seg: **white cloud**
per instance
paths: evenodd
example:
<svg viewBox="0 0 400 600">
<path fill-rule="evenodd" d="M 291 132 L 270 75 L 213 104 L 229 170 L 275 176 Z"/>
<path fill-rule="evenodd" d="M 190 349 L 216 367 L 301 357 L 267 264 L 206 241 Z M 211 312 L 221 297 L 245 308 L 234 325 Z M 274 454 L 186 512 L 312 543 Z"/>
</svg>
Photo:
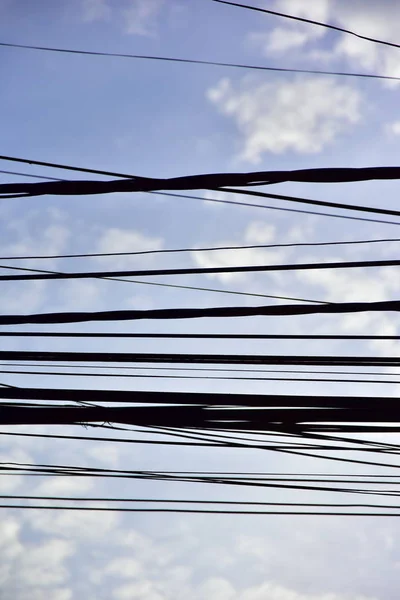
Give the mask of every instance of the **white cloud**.
<svg viewBox="0 0 400 600">
<path fill-rule="evenodd" d="M 279 20 L 281 24 L 271 29 L 253 32 L 248 39 L 267 55 L 290 52 L 296 47 L 297 51 L 304 50 L 303 54 L 297 54 L 296 58 L 309 59 L 339 61 L 344 59 L 354 68 L 362 68 L 369 71 L 388 76 L 400 76 L 400 66 L 398 58 L 398 49 L 388 47 L 370 42 L 345 34 L 328 32 L 328 30 L 315 25 Z M 371 0 L 354 0 L 348 3 L 341 0 L 326 0 L 319 2 L 307 2 L 303 0 L 276 0 L 272 8 L 280 12 L 290 14 L 336 25 L 370 37 L 398 43 L 398 22 L 400 18 L 400 5 L 392 0 L 382 0 L 378 3 Z M 395 86 L 395 82 L 385 84 Z"/>
<path fill-rule="evenodd" d="M 83 0 L 82 11 L 82 17 L 83 21 L 87 22 L 91 22 L 101 20 L 106 20 L 110 17 L 111 13 L 111 9 L 106 0 Z"/>
<path fill-rule="evenodd" d="M 400 134 L 400 120 L 396 121 L 395 121 L 389 124 L 385 127 L 387 133 L 390 134 L 397 136 L 399 136 Z"/>
<path fill-rule="evenodd" d="M 238 250 L 223 250 L 216 252 L 205 252 L 197 253 L 192 251 L 191 255 L 197 267 L 203 267 L 244 266 L 251 264 L 255 265 L 279 263 L 284 260 L 285 250 L 281 249 L 266 250 L 255 248 L 254 249 Z M 252 221 L 245 229 L 243 233 L 243 238 L 239 243 L 245 245 L 273 243 L 276 232 L 274 226 L 260 221 Z M 207 275 L 222 282 L 242 282 L 246 281 L 247 275 L 242 273 L 216 273 Z M 216 245 L 221 246 L 225 246 L 234 245 L 239 242 L 219 241 Z"/>
<path fill-rule="evenodd" d="M 123 15 L 125 24 L 125 33 L 143 36 L 154 36 L 156 29 L 156 25 L 165 0 L 130 0 L 130 6 L 123 11 Z"/>
<path fill-rule="evenodd" d="M 97 252 L 102 253 L 146 251 L 151 250 L 158 250 L 163 248 L 163 238 L 148 236 L 139 231 L 128 229 L 111 228 L 106 230 L 100 235 L 97 246 Z M 104 257 L 97 260 L 103 264 L 110 265 L 110 260 L 116 268 L 124 269 L 122 268 L 132 266 L 133 262 L 138 259 L 134 256 L 118 256 L 110 258 Z"/>
<path fill-rule="evenodd" d="M 267 32 L 259 32 L 250 34 L 249 39 L 251 43 L 260 48 L 266 55 L 283 53 L 296 48 L 300 48 L 310 43 L 321 39 L 326 34 L 326 30 L 321 27 L 317 27 L 309 24 L 292 21 L 286 21 L 283 26 L 278 26 Z M 317 2 L 303 2 L 303 0 L 282 0 L 272 8 L 280 12 L 319 21 L 324 21 L 328 18 L 329 10 L 329 0 L 320 0 Z"/>
<path fill-rule="evenodd" d="M 362 103 L 360 93 L 351 86 L 338 84 L 332 79 L 308 78 L 282 81 L 275 83 L 256 83 L 246 79 L 237 88 L 228 78 L 224 78 L 214 87 L 208 90 L 207 97 L 223 115 L 232 119 L 240 136 L 241 143 L 240 158 L 252 163 L 260 163 L 264 152 L 278 154 L 288 151 L 300 153 L 317 153 L 333 143 L 340 134 L 345 133 L 360 120 Z"/>
</svg>

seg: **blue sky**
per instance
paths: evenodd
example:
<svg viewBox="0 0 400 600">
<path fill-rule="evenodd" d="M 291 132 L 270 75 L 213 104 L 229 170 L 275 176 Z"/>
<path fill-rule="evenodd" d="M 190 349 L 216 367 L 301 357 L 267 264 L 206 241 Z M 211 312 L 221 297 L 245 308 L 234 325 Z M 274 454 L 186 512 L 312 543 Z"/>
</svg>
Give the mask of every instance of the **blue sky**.
<svg viewBox="0 0 400 600">
<path fill-rule="evenodd" d="M 51 53 L 2 47 L 1 52 L 1 154 L 155 177 L 211 172 L 346 166 L 396 165 L 400 148 L 399 85 L 364 79 L 259 72 L 142 60 Z M 399 530 L 395 520 L 308 518 L 169 516 L 3 511 L 0 516 L 0 588 L 4 598 L 72 600 L 101 598 L 157 600 L 210 598 L 216 600 L 391 600 L 398 598 Z M 363 72 L 400 76 L 399 50 L 376 46 L 325 30 L 203 0 L 71 0 L 67 2 L 0 0 L 0 42 L 298 68 Z M 96 197 L 50 197 L 4 201 L 0 207 L 0 255 L 59 254 L 235 244 L 289 243 L 400 237 L 396 226 L 142 194 L 116 194 Z M 134 469 L 341 472 L 327 462 L 284 458 L 257 451 L 208 451 L 116 446 L 104 443 L 37 440 L 3 437 L 0 441 L 1 461 L 62 463 Z M 5 283 L 0 303 L 3 314 L 75 310 L 242 305 L 261 305 L 263 299 L 104 281 Z M 398 299 L 400 284 L 396 269 L 366 270 L 176 277 L 167 279 L 172 283 L 332 301 Z M 178 255 L 55 261 L 24 261 L 24 267 L 73 270 L 217 265 L 398 258 L 398 243 L 351 247 L 259 249 Z M 393 315 L 336 316 L 168 323 L 106 324 L 103 330 L 136 331 L 198 331 L 399 334 L 399 318 Z M 46 479 L 1 478 L 0 493 L 135 496 L 283 500 L 283 495 L 224 491 L 178 484 L 124 483 Z M 80 349 L 117 351 L 366 354 L 398 355 L 398 343 L 345 344 L 341 343 L 268 342 L 120 341 L 84 341 Z M 381 39 L 396 40 L 400 7 L 393 1 L 346 0 L 250 0 L 255 5 L 334 23 Z M 0 374 L 1 381 L 9 385 L 88 388 L 232 391 L 232 382 L 136 380 L 31 377 Z M 383 182 L 329 186 L 284 184 L 271 191 L 336 201 L 397 208 L 398 183 Z M 4 349 L 75 350 L 76 340 L 16 340 L 2 340 Z M 269 383 L 267 393 L 326 393 L 325 384 Z M 65 178 L 65 172 L 1 162 L 0 169 Z M 374 394 L 368 386 L 331 385 L 327 393 Z M 235 382 L 235 391 L 265 393 L 265 382 Z M 385 385 L 379 393 L 396 396 L 399 386 Z M 0 182 L 29 180 L 0 173 Z M 289 204 L 270 199 L 266 205 L 294 208 Z M 203 199 L 223 197 L 215 193 L 199 191 Z M 81 330 L 99 330 L 98 325 L 86 324 Z"/>
</svg>

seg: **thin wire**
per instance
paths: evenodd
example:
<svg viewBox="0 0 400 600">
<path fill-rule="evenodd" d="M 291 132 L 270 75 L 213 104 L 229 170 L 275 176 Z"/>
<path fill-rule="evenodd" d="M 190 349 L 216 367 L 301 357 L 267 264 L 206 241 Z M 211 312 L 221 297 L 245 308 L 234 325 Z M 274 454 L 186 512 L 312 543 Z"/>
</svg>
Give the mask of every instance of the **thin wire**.
<svg viewBox="0 0 400 600">
<path fill-rule="evenodd" d="M 249 372 L 261 374 L 268 373 L 312 374 L 347 375 L 364 375 L 388 377 L 399 377 L 399 373 L 392 373 L 372 371 L 333 371 L 315 370 L 259 369 L 247 369 L 239 368 L 231 369 L 227 368 L 197 367 L 166 367 L 136 366 L 128 365 L 120 366 L 116 365 L 110 366 L 102 365 L 95 365 L 91 364 L 89 368 L 94 369 L 108 370 L 111 369 L 123 370 L 170 371 L 192 371 L 215 372 L 224 372 L 245 373 Z M 88 364 L 71 364 L 33 363 L 0 363 L 0 367 L 19 367 L 24 368 L 28 367 L 45 368 L 88 368 Z"/>
<path fill-rule="evenodd" d="M 169 504 L 192 504 L 201 505 L 206 504 L 217 505 L 267 506 L 309 507 L 320 508 L 324 507 L 339 508 L 366 508 L 389 509 L 399 510 L 400 506 L 380 504 L 339 503 L 330 503 L 272 502 L 248 501 L 216 500 L 173 499 L 135 498 L 85 497 L 66 497 L 54 496 L 0 495 L 0 499 L 7 500 L 23 500 L 34 501 L 38 500 L 43 501 L 79 502 L 130 503 Z"/>
<path fill-rule="evenodd" d="M 395 76 L 388 76 L 365 73 L 356 73 L 301 69 L 261 66 L 235 63 L 190 59 L 171 57 L 148 55 L 139 55 L 118 53 L 91 51 L 78 50 L 50 47 L 28 45 L 2 42 L 1 41 L 0 46 L 4 47 L 25 49 L 51 52 L 69 54 L 92 56 L 122 58 L 169 62 L 185 64 L 190 64 L 252 70 L 275 72 L 307 74 L 349 77 L 354 77 L 375 79 L 382 80 L 391 80 L 398 81 L 400 78 Z"/>
<path fill-rule="evenodd" d="M 144 192 L 153 194 L 171 197 L 182 198 L 204 201 L 215 203 L 240 206 L 257 208 L 302 214 L 307 214 L 315 216 L 321 216 L 351 220 L 376 223 L 394 225 L 400 225 L 400 222 L 396 222 L 378 219 L 358 217 L 347 215 L 340 215 L 318 211 L 313 211 L 289 208 L 279 207 L 261 204 L 211 198 L 206 198 L 192 195 L 162 192 Z"/>
<path fill-rule="evenodd" d="M 300 22 L 318 26 L 349 35 L 353 36 L 359 39 L 394 48 L 400 48 L 400 44 L 395 43 L 367 36 L 355 32 L 351 30 L 323 22 L 271 10 L 234 2 L 227 0 L 210 0 L 218 3 L 259 12 L 276 16 L 286 19 L 293 20 Z"/>
<path fill-rule="evenodd" d="M 102 507 L 72 506 L 38 505 L 28 505 L 0 504 L 0 508 L 12 509 L 37 510 L 59 510 L 82 511 L 105 512 L 144 513 L 179 513 L 204 514 L 235 515 L 257 515 L 262 516 L 271 515 L 276 516 L 280 515 L 291 516 L 332 516 L 361 517 L 400 517 L 400 513 L 358 512 L 338 512 L 292 511 L 267 511 L 223 510 L 193 509 L 161 508 L 146 508 Z"/>
<path fill-rule="evenodd" d="M 219 289 L 194 286 L 189 286 L 174 284 L 167 284 L 159 282 L 153 282 L 133 280 L 114 277 L 98 277 L 98 279 L 108 281 L 114 281 L 128 283 L 147 285 L 154 286 L 172 288 L 185 289 L 195 291 L 202 291 L 227 294 L 254 297 L 259 297 L 283 300 L 289 300 L 297 302 L 305 302 L 317 304 L 328 304 L 328 302 L 310 299 L 273 295 Z M 42 273 L 63 275 L 63 272 L 38 269 L 5 265 L 0 265 L 0 268 L 5 269 L 26 271 L 38 273 Z"/>
<path fill-rule="evenodd" d="M 342 203 L 316 200 L 307 198 L 277 194 L 234 188 L 227 187 L 223 188 L 218 188 L 213 191 L 222 192 L 233 193 L 258 197 L 263 197 L 271 199 L 283 200 L 289 202 L 302 203 L 346 210 L 362 212 L 368 212 L 378 214 L 383 214 L 395 216 L 400 216 L 400 211 L 395 210 L 364 206 L 359 206 L 346 203 Z"/>
<path fill-rule="evenodd" d="M 0 370 L 1 374 L 35 375 L 48 376 L 96 377 L 131 378 L 149 378 L 172 379 L 176 379 L 217 380 L 263 381 L 310 382 L 352 383 L 360 383 L 365 384 L 369 383 L 376 384 L 388 384 L 395 385 L 400 384 L 400 381 L 373 380 L 369 379 L 351 379 L 315 378 L 271 377 L 216 376 L 182 375 L 129 374 L 117 373 L 100 373 L 78 372 L 72 373 L 55 371 L 30 371 Z M 0 384 L 5 387 L 15 387 L 5 384 Z"/>
</svg>

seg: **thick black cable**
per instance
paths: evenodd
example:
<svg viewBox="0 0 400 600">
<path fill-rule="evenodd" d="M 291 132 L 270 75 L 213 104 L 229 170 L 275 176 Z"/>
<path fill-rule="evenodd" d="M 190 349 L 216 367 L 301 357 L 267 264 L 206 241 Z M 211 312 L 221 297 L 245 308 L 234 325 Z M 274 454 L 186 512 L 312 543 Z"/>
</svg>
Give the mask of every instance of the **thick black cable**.
<svg viewBox="0 0 400 600">
<path fill-rule="evenodd" d="M 146 353 L 96 352 L 73 352 L 0 350 L 0 361 L 71 362 L 135 363 L 205 364 L 268 365 L 277 365 L 282 366 L 287 365 L 335 367 L 339 366 L 366 367 L 400 367 L 400 357 L 392 356 L 365 356 L 299 355 L 277 355 L 223 354 Z"/>
<path fill-rule="evenodd" d="M 213 191 L 247 195 L 272 199 L 282 200 L 290 202 L 303 203 L 318 206 L 322 206 L 360 212 L 367 212 L 395 216 L 400 216 L 400 211 L 374 207 L 351 205 L 352 204 L 334 202 L 322 201 L 300 197 L 296 197 L 285 195 L 281 195 L 234 188 L 225 187 L 223 188 L 217 188 Z M 43 179 L 48 179 L 50 178 L 36 176 L 36 178 Z M 62 181 L 64 180 L 51 178 L 52 181 Z M 208 200 L 208 198 L 204 198 L 203 200 Z"/>
<path fill-rule="evenodd" d="M 291 304 L 251 307 L 226 307 L 185 309 L 162 309 L 80 312 L 51 313 L 24 315 L 0 315 L 0 325 L 75 323 L 95 321 L 119 321 L 151 319 L 167 319 L 224 318 L 259 316 L 289 316 L 323 314 L 341 314 L 365 312 L 373 312 L 400 311 L 400 301 L 395 301 L 344 303 L 339 303 L 312 305 L 303 304 L 299 305 Z"/>
<path fill-rule="evenodd" d="M 213 274 L 222 273 L 251 273 L 285 271 L 296 271 L 330 269 L 367 268 L 373 268 L 400 265 L 400 259 L 387 259 L 385 260 L 351 261 L 342 261 L 314 263 L 273 264 L 263 265 L 232 266 L 210 267 L 194 267 L 166 269 L 121 270 L 99 271 L 73 272 L 43 272 L 35 274 L 0 275 L 0 281 L 18 281 L 51 280 L 80 279 L 126 277 L 138 277 L 184 275 Z M 22 267 L 13 267 L 0 265 L 0 268 L 5 268 L 20 271 L 29 271 L 34 269 Z"/>
<path fill-rule="evenodd" d="M 75 402 L 81 400 L 112 403 L 144 405 L 158 405 L 167 411 L 172 407 L 171 414 L 177 412 L 181 409 L 183 415 L 187 407 L 214 407 L 226 406 L 251 407 L 252 414 L 258 414 L 256 407 L 263 409 L 271 407 L 288 407 L 287 410 L 302 408 L 319 408 L 318 415 L 322 409 L 331 408 L 338 412 L 346 409 L 353 410 L 357 408 L 364 412 L 378 406 L 382 408 L 382 416 L 384 410 L 396 408 L 397 399 L 393 397 L 370 396 L 341 396 L 277 394 L 259 394 L 192 392 L 168 392 L 111 390 L 44 388 L 2 388 L 0 392 L 0 398 L 10 400 L 46 400 L 56 402 Z M 213 409 L 209 414 L 220 414 Z M 243 416 L 248 413 L 241 408 Z M 228 413 L 224 408 L 224 415 Z"/>
<path fill-rule="evenodd" d="M 325 213 L 318 211 L 312 211 L 271 206 L 237 201 L 212 198 L 206 198 L 192 195 L 171 193 L 158 191 L 145 192 L 148 193 L 172 197 L 189 199 L 223 204 L 259 208 L 270 210 L 275 210 L 300 214 L 309 214 L 317 216 L 324 216 L 332 218 L 337 218 L 360 221 L 394 225 L 400 225 L 400 223 L 389 221 L 369 218 L 355 217 L 347 215 L 338 215 L 330 213 Z M 6 160 L 56 168 L 81 172 L 97 174 L 123 178 L 132 180 L 138 178 L 132 175 L 121 173 L 112 172 L 83 168 L 60 164 L 6 156 L 0 156 L 0 160 Z M 51 178 L 41 178 L 42 179 L 50 179 L 54 181 L 61 182 L 66 180 Z"/>
<path fill-rule="evenodd" d="M 138 333 L 134 332 L 130 333 L 90 332 L 30 331 L 4 331 L 0 330 L 0 337 L 49 337 L 72 338 L 90 338 L 151 339 L 230 339 L 263 340 L 290 340 L 294 339 L 303 340 L 357 340 L 361 341 L 370 340 L 400 340 L 400 336 L 390 335 L 349 335 L 299 334 L 246 334 L 224 333 Z"/>
<path fill-rule="evenodd" d="M 0 193 L 4 199 L 7 194 L 26 194 L 26 197 L 52 194 L 57 195 L 86 195 L 114 193 L 164 191 L 173 191 L 259 185 L 288 182 L 319 183 L 339 183 L 378 180 L 400 180 L 400 167 L 335 168 L 324 168 L 277 171 L 262 171 L 246 173 L 218 173 L 194 175 L 160 179 L 156 178 L 135 177 L 130 179 L 102 181 L 90 180 L 73 180 L 51 181 L 36 183 L 22 183 L 0 184 Z"/>
<path fill-rule="evenodd" d="M 334 31 L 347 34 L 359 39 L 394 48 L 400 48 L 400 44 L 379 39 L 363 35 L 342 27 L 306 18 L 285 13 L 278 12 L 273 10 L 230 1 L 228 0 L 211 0 L 211 1 L 235 7 L 263 13 L 287 19 L 318 26 Z"/>
<path fill-rule="evenodd" d="M 304 69 L 274 67 L 212 61 L 193 59 L 148 55 L 139 55 L 107 52 L 78 50 L 50 47 L 1 42 L 0 46 L 3 47 L 24 49 L 69 54 L 104 57 L 125 58 L 129 59 L 144 60 L 168 62 L 184 64 L 191 64 L 209 66 L 213 66 L 240 69 L 288 73 L 310 74 L 321 75 L 364 78 L 399 81 L 400 78 L 395 76 L 388 76 L 365 73 L 358 73 Z"/>
</svg>

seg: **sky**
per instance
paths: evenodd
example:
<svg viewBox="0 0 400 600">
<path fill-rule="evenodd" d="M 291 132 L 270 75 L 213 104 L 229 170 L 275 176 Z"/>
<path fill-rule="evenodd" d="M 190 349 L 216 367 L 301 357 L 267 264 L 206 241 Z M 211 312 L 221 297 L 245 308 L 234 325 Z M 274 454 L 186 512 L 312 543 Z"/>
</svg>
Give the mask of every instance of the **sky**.
<svg viewBox="0 0 400 600">
<path fill-rule="evenodd" d="M 283 73 L 158 61 L 67 54 L 1 47 L 0 72 L 1 155 L 5 155 L 150 177 L 171 177 L 198 173 L 397 165 L 400 148 L 399 82 L 347 77 Z M 137 599 L 142 600 L 396 600 L 400 568 L 399 525 L 396 519 L 149 514 L 92 513 L 0 509 L 0 598 L 23 600 Z M 399 51 L 314 26 L 203 0 L 36 0 L 0 0 L 0 42 L 138 55 L 171 57 L 287 68 L 368 73 L 400 77 Z M 238 195 L 199 190 L 200 200 L 141 194 L 124 194 L 3 200 L 0 209 L 0 256 L 112 252 L 212 246 L 298 243 L 399 237 L 398 225 L 341 219 L 262 208 L 217 204 L 211 199 L 252 200 Z M 206 450 L 0 436 L 0 462 L 64 464 L 122 469 L 306 472 L 344 472 L 342 465 L 251 450 Z M 90 279 L 86 281 L 3 283 L 0 306 L 1 314 L 81 310 L 104 310 L 273 304 L 279 300 Z M 398 299 L 400 281 L 394 268 L 254 274 L 218 274 L 167 278 L 169 283 L 333 302 Z M 57 270 L 85 270 L 211 266 L 398 258 L 398 242 L 356 246 L 294 247 L 112 258 L 6 261 L 1 264 Z M 16 386 L 261 393 L 398 395 L 398 385 L 315 384 L 283 382 L 124 379 L 32 376 L 0 373 L 0 382 Z M 400 319 L 395 314 L 363 314 L 178 322 L 104 324 L 103 331 L 184 332 L 400 334 Z M 282 492 L 233 491 L 178 484 L 67 478 L 33 478 L 1 477 L 0 494 L 138 497 L 289 500 Z M 359 342 L 139 340 L 81 340 L 78 349 L 92 351 L 329 354 L 398 356 L 398 342 Z M 329 23 L 373 37 L 398 42 L 399 4 L 391 0 L 313 0 L 249 0 L 250 4 Z M 398 183 L 389 181 L 329 185 L 280 183 L 271 192 L 339 202 L 397 208 Z M 2 338 L 2 349 L 78 350 L 77 340 Z M 53 177 L 75 177 L 65 171 L 0 161 L 0 169 Z M 280 201 L 258 201 L 271 207 L 310 209 Z M 0 174 L 0 182 L 30 181 L 27 177 Z M 44 427 L 13 428 L 13 432 L 44 432 Z M 58 427 L 54 433 L 77 434 L 77 428 Z M 83 324 L 79 331 L 99 331 L 99 325 Z M 74 326 L 58 327 L 61 331 L 79 330 Z M 364 467 L 347 471 L 369 473 Z M 77 435 L 92 433 L 80 428 Z"/>
</svg>

